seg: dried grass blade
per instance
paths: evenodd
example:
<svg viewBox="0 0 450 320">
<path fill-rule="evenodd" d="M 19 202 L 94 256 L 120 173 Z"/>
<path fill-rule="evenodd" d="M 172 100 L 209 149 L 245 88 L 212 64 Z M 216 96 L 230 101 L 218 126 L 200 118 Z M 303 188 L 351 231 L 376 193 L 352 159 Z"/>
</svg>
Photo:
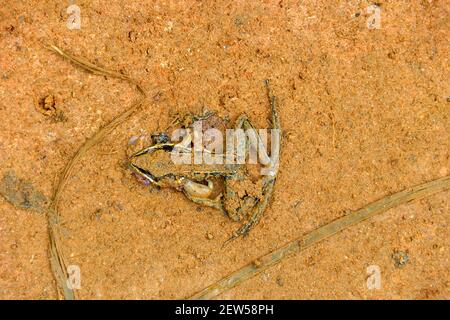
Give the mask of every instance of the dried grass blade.
<svg viewBox="0 0 450 320">
<path fill-rule="evenodd" d="M 337 233 L 374 216 L 382 213 L 396 206 L 443 191 L 450 189 L 450 175 L 433 181 L 416 186 L 383 198 L 347 215 L 340 218 L 290 242 L 276 250 L 261 257 L 249 264 L 234 272 L 202 290 L 189 298 L 192 299 L 211 299 L 229 290 L 244 281 L 258 274 L 281 261 L 292 254 L 300 252 Z"/>
</svg>

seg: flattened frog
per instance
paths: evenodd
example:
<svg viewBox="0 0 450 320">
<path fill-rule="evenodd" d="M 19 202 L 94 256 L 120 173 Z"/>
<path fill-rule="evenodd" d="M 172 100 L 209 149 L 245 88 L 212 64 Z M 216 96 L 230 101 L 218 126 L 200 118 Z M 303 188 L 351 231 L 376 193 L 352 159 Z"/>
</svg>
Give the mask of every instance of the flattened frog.
<svg viewBox="0 0 450 320">
<path fill-rule="evenodd" d="M 188 145 L 169 141 L 168 134 L 153 134 L 153 145 L 132 154 L 129 159 L 130 166 L 134 173 L 148 184 L 163 188 L 171 188 L 183 192 L 187 198 L 198 204 L 218 209 L 233 220 L 242 222 L 241 226 L 227 242 L 247 233 L 259 222 L 272 195 L 278 167 L 278 157 L 276 166 L 272 171 L 256 181 L 250 177 L 245 164 L 229 164 L 226 160 L 219 164 L 175 164 L 171 155 L 180 148 L 190 148 L 190 140 Z M 280 123 L 277 111 L 277 102 L 276 97 L 272 95 L 267 79 L 265 83 L 270 104 L 272 128 L 280 130 Z M 187 127 L 194 121 L 200 119 L 210 123 L 219 123 L 221 119 L 213 114 L 207 114 L 201 117 L 196 117 L 184 123 Z M 252 124 L 244 114 L 236 120 L 235 129 L 254 129 Z M 251 142 L 246 136 L 245 141 L 245 154 L 251 147 Z M 256 132 L 256 138 L 259 145 L 263 143 L 261 137 Z M 231 155 L 222 155 L 226 157 Z"/>
</svg>

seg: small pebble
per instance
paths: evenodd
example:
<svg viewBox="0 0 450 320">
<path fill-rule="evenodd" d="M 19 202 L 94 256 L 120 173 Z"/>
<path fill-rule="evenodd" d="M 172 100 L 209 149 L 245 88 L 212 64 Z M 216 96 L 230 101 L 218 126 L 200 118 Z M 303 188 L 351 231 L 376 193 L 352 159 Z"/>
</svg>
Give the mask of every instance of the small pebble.
<svg viewBox="0 0 450 320">
<path fill-rule="evenodd" d="M 280 277 L 279 276 L 276 280 L 277 285 L 281 286 L 280 287 L 284 286 L 284 280 Z"/>
<path fill-rule="evenodd" d="M 259 268 L 261 265 L 262 264 L 260 260 L 257 259 L 253 261 L 253 263 L 254 267 Z"/>
<path fill-rule="evenodd" d="M 243 20 L 239 17 L 238 17 L 234 19 L 234 25 L 237 27 L 241 27 L 243 24 Z"/>
<path fill-rule="evenodd" d="M 409 257 L 407 253 L 402 251 L 397 251 L 393 253 L 392 258 L 394 261 L 395 266 L 398 268 L 402 268 L 408 263 L 409 259 Z"/>
<path fill-rule="evenodd" d="M 209 233 L 207 233 L 206 236 L 207 239 L 210 240 L 214 239 L 214 238 L 213 234 Z"/>
</svg>

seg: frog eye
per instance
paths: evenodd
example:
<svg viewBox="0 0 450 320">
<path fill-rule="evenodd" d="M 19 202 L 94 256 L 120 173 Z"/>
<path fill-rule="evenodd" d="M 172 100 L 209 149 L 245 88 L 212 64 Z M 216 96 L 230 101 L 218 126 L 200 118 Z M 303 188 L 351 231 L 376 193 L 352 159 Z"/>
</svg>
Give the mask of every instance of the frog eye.
<svg viewBox="0 0 450 320">
<path fill-rule="evenodd" d="M 156 134 L 152 134 L 151 137 L 153 144 L 158 144 L 167 143 L 169 140 L 169 136 L 165 133 L 154 133 Z"/>
</svg>

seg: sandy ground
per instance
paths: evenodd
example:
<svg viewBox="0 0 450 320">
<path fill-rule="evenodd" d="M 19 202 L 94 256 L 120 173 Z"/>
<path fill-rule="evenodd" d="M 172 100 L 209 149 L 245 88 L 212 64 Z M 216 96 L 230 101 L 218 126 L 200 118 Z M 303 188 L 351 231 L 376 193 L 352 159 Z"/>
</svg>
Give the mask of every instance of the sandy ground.
<svg viewBox="0 0 450 320">
<path fill-rule="evenodd" d="M 138 98 L 133 88 L 119 80 L 92 75 L 68 63 L 44 47 L 43 43 L 52 43 L 110 69 L 121 71 L 140 81 L 153 100 L 82 159 L 63 194 L 61 210 L 64 236 L 63 249 L 71 264 L 81 267 L 81 287 L 77 295 L 83 299 L 184 299 L 263 254 L 315 228 L 393 192 L 450 174 L 450 121 L 448 73 L 449 2 L 436 0 L 380 1 L 381 24 L 379 29 L 368 29 L 370 1 L 123 1 L 75 1 L 81 10 L 81 29 L 70 30 L 67 26 L 69 1 L 0 1 L 0 194 L 0 299 L 52 299 L 58 297 L 48 260 L 48 240 L 45 207 L 56 177 L 84 141 Z M 286 260 L 219 297 L 225 299 L 364 299 L 449 298 L 449 191 L 396 208 Z M 196 205 L 174 190 L 149 188 L 137 182 L 126 168 L 126 149 L 130 136 L 165 130 L 175 114 L 211 110 L 234 119 L 245 112 L 259 128 L 269 127 L 267 102 L 262 80 L 271 79 L 274 93 L 279 97 L 283 136 L 280 170 L 273 198 L 261 221 L 248 236 L 222 249 L 222 244 L 239 225 L 216 210 Z M 379 266 L 382 288 L 370 290 L 366 285 L 369 266 Z"/>
</svg>

